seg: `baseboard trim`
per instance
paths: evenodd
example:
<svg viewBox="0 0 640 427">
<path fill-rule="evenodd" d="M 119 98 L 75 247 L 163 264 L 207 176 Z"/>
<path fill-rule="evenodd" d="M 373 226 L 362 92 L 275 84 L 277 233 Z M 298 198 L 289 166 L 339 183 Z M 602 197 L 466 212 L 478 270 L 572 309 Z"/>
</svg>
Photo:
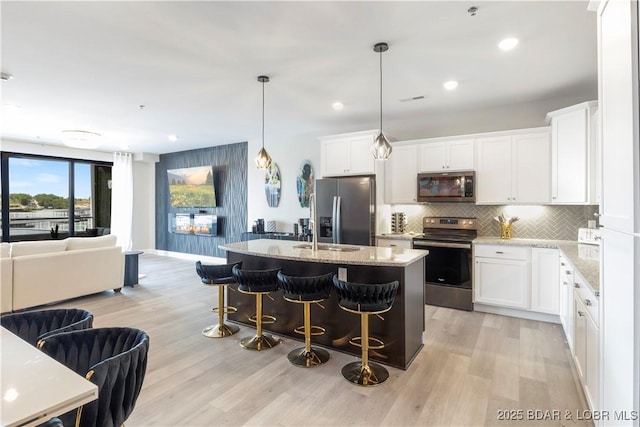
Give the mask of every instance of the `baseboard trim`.
<svg viewBox="0 0 640 427">
<path fill-rule="evenodd" d="M 558 315 L 554 315 L 543 313 L 534 312 L 503 307 L 494 306 L 476 303 L 474 305 L 474 311 L 503 315 L 513 317 L 522 318 L 530 320 L 542 321 L 551 323 L 560 324 L 560 319 Z"/>
</svg>

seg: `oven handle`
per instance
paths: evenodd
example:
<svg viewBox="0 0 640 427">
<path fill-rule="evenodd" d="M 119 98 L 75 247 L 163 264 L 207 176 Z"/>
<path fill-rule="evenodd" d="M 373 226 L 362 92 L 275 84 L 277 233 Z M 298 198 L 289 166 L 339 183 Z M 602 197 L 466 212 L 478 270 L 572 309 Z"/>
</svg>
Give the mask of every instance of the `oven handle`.
<svg viewBox="0 0 640 427">
<path fill-rule="evenodd" d="M 429 241 L 417 241 L 413 240 L 413 248 L 426 247 L 433 247 L 454 248 L 467 249 L 471 249 L 471 244 L 465 243 L 451 243 L 447 242 Z"/>
</svg>

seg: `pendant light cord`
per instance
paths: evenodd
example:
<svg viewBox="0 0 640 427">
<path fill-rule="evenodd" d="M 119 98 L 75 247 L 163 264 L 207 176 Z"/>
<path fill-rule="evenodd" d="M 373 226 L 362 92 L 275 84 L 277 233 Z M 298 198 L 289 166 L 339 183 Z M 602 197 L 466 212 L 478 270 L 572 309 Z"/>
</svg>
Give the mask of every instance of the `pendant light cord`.
<svg viewBox="0 0 640 427">
<path fill-rule="evenodd" d="M 265 105 L 264 86 L 265 82 L 263 80 L 262 82 L 262 147 L 264 150 L 264 121 L 265 123 L 264 117 Z"/>
<path fill-rule="evenodd" d="M 382 107 L 383 100 L 382 90 L 383 86 L 382 63 L 382 51 L 380 51 L 380 132 L 382 135 L 382 124 L 383 110 L 382 112 L 383 106 Z"/>
</svg>

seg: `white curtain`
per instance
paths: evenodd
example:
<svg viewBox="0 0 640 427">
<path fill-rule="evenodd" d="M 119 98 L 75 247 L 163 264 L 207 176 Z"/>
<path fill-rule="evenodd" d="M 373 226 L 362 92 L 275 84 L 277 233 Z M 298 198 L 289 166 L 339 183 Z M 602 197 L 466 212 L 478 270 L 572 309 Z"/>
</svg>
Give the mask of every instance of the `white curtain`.
<svg viewBox="0 0 640 427">
<path fill-rule="evenodd" d="M 111 213 L 111 233 L 117 237 L 117 245 L 122 247 L 124 251 L 128 251 L 132 249 L 133 200 L 133 174 L 132 157 L 130 153 L 114 153 L 114 162 L 112 170 L 112 190 Z"/>
</svg>

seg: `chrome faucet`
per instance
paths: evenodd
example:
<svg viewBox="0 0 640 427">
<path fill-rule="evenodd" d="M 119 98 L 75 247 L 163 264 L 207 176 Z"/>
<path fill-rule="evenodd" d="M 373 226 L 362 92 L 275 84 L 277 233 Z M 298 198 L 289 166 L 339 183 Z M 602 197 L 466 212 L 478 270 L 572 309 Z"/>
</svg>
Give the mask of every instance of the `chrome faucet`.
<svg viewBox="0 0 640 427">
<path fill-rule="evenodd" d="M 317 225 L 317 221 L 316 202 L 315 193 L 311 193 L 309 200 L 310 212 L 309 227 L 312 232 L 312 250 L 317 252 L 318 248 L 318 240 Z"/>
</svg>

